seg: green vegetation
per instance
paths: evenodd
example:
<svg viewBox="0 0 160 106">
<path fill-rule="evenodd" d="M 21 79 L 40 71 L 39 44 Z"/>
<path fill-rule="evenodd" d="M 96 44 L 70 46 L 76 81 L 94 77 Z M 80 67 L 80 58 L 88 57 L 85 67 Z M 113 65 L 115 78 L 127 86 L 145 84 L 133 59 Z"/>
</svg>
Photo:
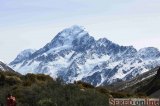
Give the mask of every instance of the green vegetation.
<svg viewBox="0 0 160 106">
<path fill-rule="evenodd" d="M 75 84 L 64 84 L 62 80 L 61 79 L 53 80 L 50 76 L 41 74 L 35 75 L 34 74 L 20 75 L 10 72 L 0 72 L 0 102 L 5 103 L 6 101 L 6 96 L 8 93 L 12 93 L 16 98 L 17 104 L 17 106 L 108 106 L 108 97 L 109 95 L 107 90 L 105 91 L 99 89 L 89 84 L 81 82 L 75 82 Z"/>
<path fill-rule="evenodd" d="M 59 77 L 55 80 L 50 77 L 51 76 L 40 74 L 33 74 L 21 75 L 16 73 L 10 72 L 0 72 L 0 102 L 4 103 L 5 105 L 6 100 L 6 96 L 8 93 L 12 93 L 16 98 L 17 104 L 17 106 L 108 106 L 108 98 L 118 98 L 135 97 L 139 97 L 143 96 L 143 93 L 133 94 L 126 93 L 122 92 L 113 92 L 105 87 L 95 87 L 87 83 L 79 81 L 78 82 L 74 82 L 74 84 L 65 84 Z"/>
</svg>

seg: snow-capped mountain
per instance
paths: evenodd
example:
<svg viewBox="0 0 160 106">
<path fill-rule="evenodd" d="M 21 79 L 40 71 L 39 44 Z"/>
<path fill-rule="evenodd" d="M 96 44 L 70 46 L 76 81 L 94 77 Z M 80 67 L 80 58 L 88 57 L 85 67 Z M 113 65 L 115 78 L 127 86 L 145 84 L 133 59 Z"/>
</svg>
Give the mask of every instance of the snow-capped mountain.
<svg viewBox="0 0 160 106">
<path fill-rule="evenodd" d="M 33 52 L 29 52 L 29 55 L 24 55 L 20 53 L 14 61 L 9 64 L 14 69 L 23 74 L 30 73 L 41 73 L 48 74 L 54 78 L 61 77 L 67 82 L 73 82 L 78 80 L 82 80 L 89 83 L 97 86 L 105 84 L 109 84 L 115 82 L 123 80 L 127 80 L 137 76 L 159 65 L 160 65 L 160 51 L 156 48 L 150 47 L 141 49 L 138 51 L 132 46 L 120 46 L 105 38 L 102 38 L 96 41 L 83 27 L 75 25 L 69 28 L 63 30 L 54 37 L 53 40 L 40 49 Z"/>
</svg>

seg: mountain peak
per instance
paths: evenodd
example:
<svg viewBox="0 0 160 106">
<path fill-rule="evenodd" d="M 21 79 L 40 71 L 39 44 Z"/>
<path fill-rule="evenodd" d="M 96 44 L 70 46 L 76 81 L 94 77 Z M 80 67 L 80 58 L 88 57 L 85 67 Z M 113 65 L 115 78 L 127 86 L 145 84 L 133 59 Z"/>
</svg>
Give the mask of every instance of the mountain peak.
<svg viewBox="0 0 160 106">
<path fill-rule="evenodd" d="M 160 52 L 157 48 L 153 47 L 145 47 L 147 48 L 143 48 L 138 51 L 138 55 L 142 58 L 144 59 L 151 58 L 157 58 L 155 57 L 160 56 Z"/>
<path fill-rule="evenodd" d="M 153 47 L 147 47 L 143 48 L 139 50 L 140 52 L 153 51 L 159 51 L 157 48 Z"/>
<path fill-rule="evenodd" d="M 57 35 L 62 37 L 75 36 L 79 33 L 85 31 L 85 28 L 81 26 L 78 25 L 74 25 L 70 27 L 63 30 L 59 33 Z"/>
<path fill-rule="evenodd" d="M 69 28 L 67 28 L 58 33 L 54 39 L 48 44 L 49 48 L 55 48 L 65 46 L 69 47 L 73 47 L 75 42 L 76 40 L 76 42 L 78 41 L 82 41 L 82 39 L 86 39 L 90 38 L 90 37 L 87 31 L 85 31 L 85 28 L 81 26 L 75 25 L 74 25 Z"/>
<path fill-rule="evenodd" d="M 36 50 L 32 49 L 26 49 L 22 51 L 21 51 L 14 60 L 14 61 L 9 64 L 15 64 L 21 62 L 25 59 L 26 59 L 33 54 Z"/>
<path fill-rule="evenodd" d="M 112 42 L 106 38 L 101 38 L 97 40 L 99 41 L 97 42 Z"/>
<path fill-rule="evenodd" d="M 82 26 L 78 25 L 74 25 L 72 26 L 68 29 L 77 30 L 84 30 L 86 29 Z"/>
</svg>

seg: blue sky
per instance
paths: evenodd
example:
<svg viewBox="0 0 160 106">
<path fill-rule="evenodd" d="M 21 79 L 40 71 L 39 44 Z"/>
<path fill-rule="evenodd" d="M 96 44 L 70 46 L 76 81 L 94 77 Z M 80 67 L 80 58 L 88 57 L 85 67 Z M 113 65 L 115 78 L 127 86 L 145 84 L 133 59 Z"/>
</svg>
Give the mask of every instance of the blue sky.
<svg viewBox="0 0 160 106">
<path fill-rule="evenodd" d="M 67 27 L 74 25 L 80 25 L 85 27 L 89 32 L 93 36 L 97 39 L 102 37 L 106 37 L 112 41 L 121 45 L 132 45 L 138 49 L 149 46 L 153 46 L 160 49 L 160 29 L 160 0 L 0 0 L 0 52 L 1 50 L 0 60 L 8 63 L 9 62 L 14 59 L 17 54 L 22 50 L 30 48 L 37 49 L 43 46 L 51 40 L 58 32 Z"/>
</svg>

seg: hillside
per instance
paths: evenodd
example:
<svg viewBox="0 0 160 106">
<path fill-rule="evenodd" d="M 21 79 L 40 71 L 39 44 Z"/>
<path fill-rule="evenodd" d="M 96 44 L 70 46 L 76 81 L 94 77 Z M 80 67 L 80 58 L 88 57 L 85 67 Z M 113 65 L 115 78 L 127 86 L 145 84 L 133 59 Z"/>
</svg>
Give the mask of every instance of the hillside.
<svg viewBox="0 0 160 106">
<path fill-rule="evenodd" d="M 5 98 L 8 93 L 12 93 L 16 98 L 17 102 L 17 106 L 108 106 L 108 98 L 117 97 L 121 98 L 130 97 L 139 97 L 136 94 L 132 95 L 128 93 L 117 92 L 113 92 L 104 87 L 95 87 L 89 84 L 80 81 L 76 82 L 73 83 L 75 84 L 66 84 L 60 79 L 59 78 L 55 80 L 50 77 L 51 76 L 40 74 L 36 74 L 38 75 L 32 74 L 22 75 L 11 72 L 5 71 L 1 72 L 0 73 L 0 101 L 5 104 Z"/>
<path fill-rule="evenodd" d="M 142 97 L 159 97 L 159 92 L 160 88 L 159 83 L 159 75 L 160 70 L 158 66 L 157 68 L 151 70 L 127 82 L 121 82 L 113 84 L 109 86 L 101 87 L 94 87 L 94 86 L 84 82 L 78 81 L 71 84 L 67 84 L 61 79 L 60 78 L 54 79 L 48 75 L 40 74 L 29 74 L 23 75 L 10 71 L 0 71 L 0 100 L 3 104 L 4 103 L 6 102 L 5 98 L 8 93 L 12 93 L 16 98 L 17 102 L 17 106 L 87 106 L 108 106 L 108 98 L 120 98 L 135 97 L 133 98 Z M 122 89 L 117 89 L 120 88 Z"/>
<path fill-rule="evenodd" d="M 158 69 L 159 69 L 159 67 L 155 67 L 157 68 L 151 69 L 151 70 L 140 75 L 130 80 L 126 81 L 122 81 L 111 84 L 107 86 L 109 88 L 115 91 L 120 91 L 126 89 L 127 89 L 140 83 L 142 83 L 153 78 L 156 74 Z"/>
<path fill-rule="evenodd" d="M 148 95 L 159 97 L 160 97 L 160 91 L 159 93 L 160 87 L 160 68 L 159 68 L 156 75 L 151 79 L 150 80 L 146 82 L 146 84 L 141 87 L 137 89 L 137 92 L 143 92 Z"/>
<path fill-rule="evenodd" d="M 8 93 L 11 93 L 16 97 L 17 101 L 17 106 L 87 106 L 107 106 L 107 101 L 109 95 L 107 91 L 106 94 L 101 93 L 94 89 L 94 87 L 90 85 L 83 86 L 85 84 L 80 84 L 80 82 L 78 83 L 82 86 L 72 84 L 64 84 L 60 79 L 54 80 L 50 77 L 46 75 L 38 74 L 39 75 L 30 74 L 24 75 L 26 76 L 16 74 L 11 72 L 0 72 L 0 101 L 5 104 L 5 98 Z"/>
<path fill-rule="evenodd" d="M 152 97 L 160 97 L 160 91 L 159 93 L 160 87 L 160 67 L 157 67 L 143 74 L 132 79 L 128 81 L 124 81 L 117 83 L 112 84 L 108 86 L 105 86 L 109 89 L 111 89 L 115 92 L 127 92 L 131 94 L 135 94 L 135 93 L 144 95 Z"/>
</svg>

